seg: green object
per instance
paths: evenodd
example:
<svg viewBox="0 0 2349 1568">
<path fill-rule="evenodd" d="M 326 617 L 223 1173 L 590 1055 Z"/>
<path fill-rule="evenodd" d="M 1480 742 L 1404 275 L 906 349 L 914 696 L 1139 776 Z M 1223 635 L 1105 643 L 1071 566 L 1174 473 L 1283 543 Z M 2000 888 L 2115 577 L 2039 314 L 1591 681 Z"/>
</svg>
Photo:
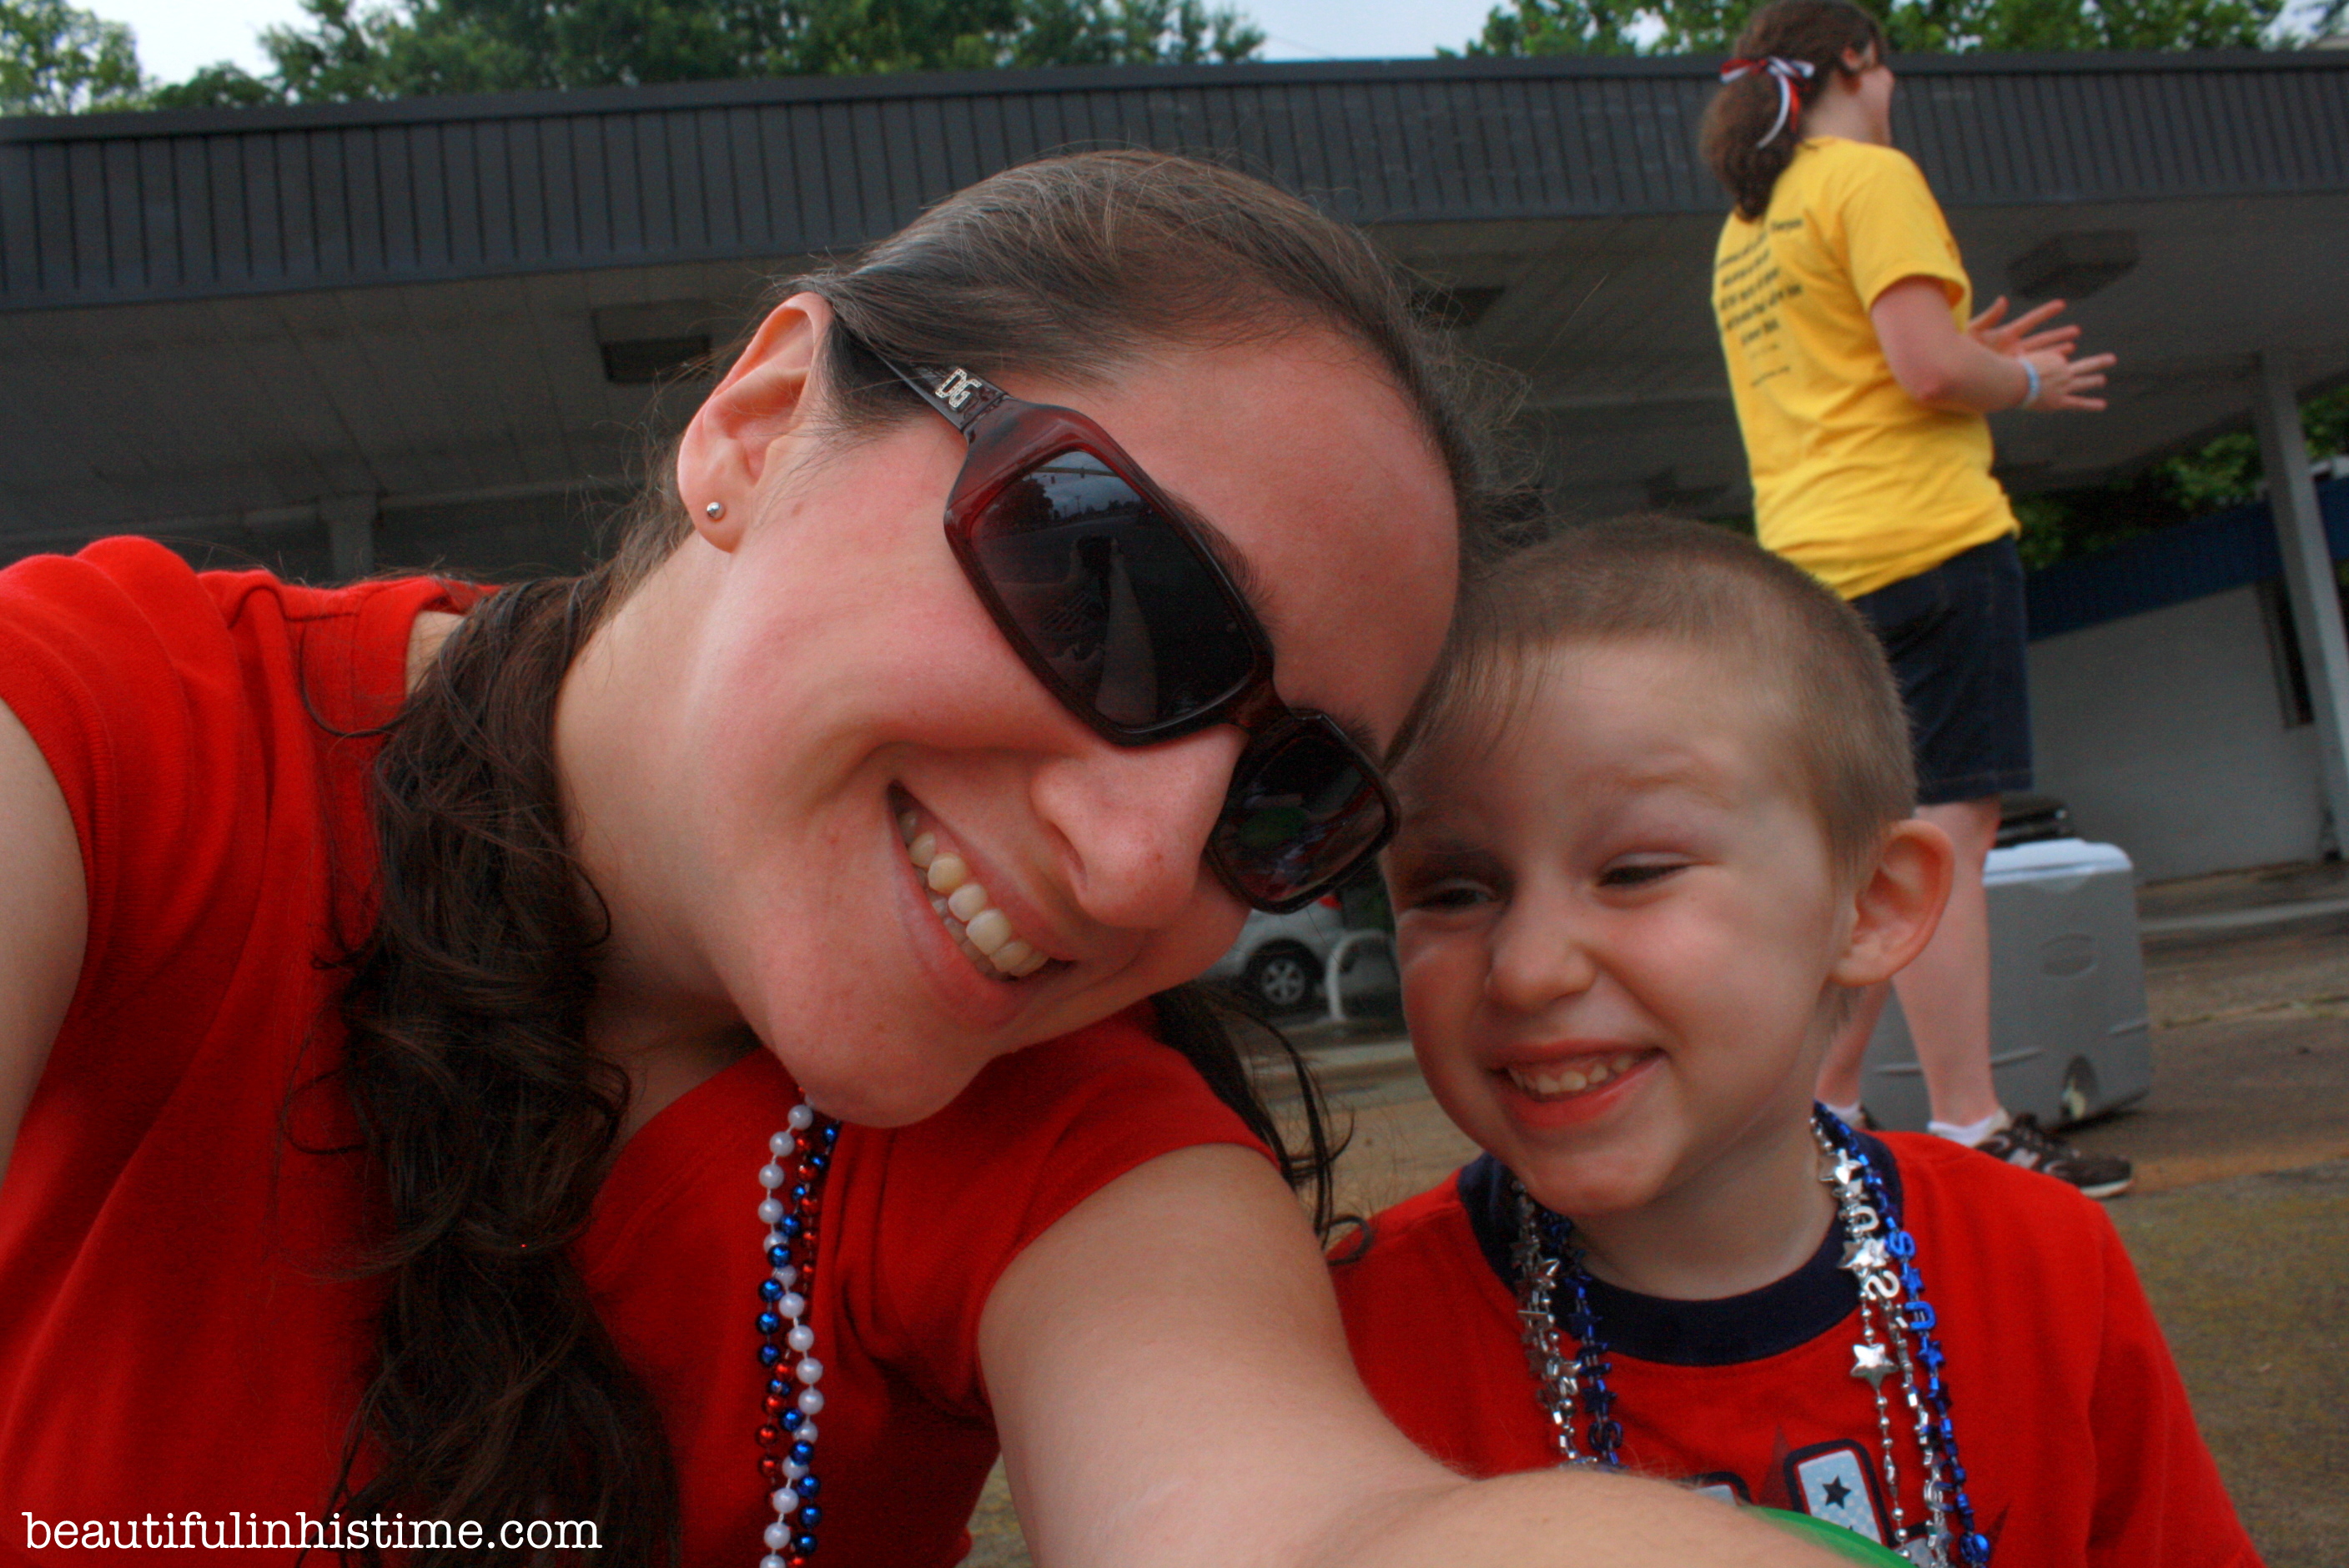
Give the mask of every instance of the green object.
<svg viewBox="0 0 2349 1568">
<path fill-rule="evenodd" d="M 1844 1527 L 1805 1514 L 1775 1509 L 1755 1507 L 1749 1511 L 1794 1534 L 1805 1537 L 1820 1547 L 1849 1560 L 1883 1568 L 1912 1568 L 1909 1560 Z"/>
</svg>

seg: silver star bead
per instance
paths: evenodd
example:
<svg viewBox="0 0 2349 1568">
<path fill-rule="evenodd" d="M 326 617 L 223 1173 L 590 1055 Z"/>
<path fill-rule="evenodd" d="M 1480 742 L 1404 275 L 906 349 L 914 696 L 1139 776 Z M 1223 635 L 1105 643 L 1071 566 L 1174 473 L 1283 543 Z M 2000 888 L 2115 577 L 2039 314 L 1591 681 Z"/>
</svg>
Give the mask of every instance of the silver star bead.
<svg viewBox="0 0 2349 1568">
<path fill-rule="evenodd" d="M 1840 1267 L 1856 1272 L 1874 1273 L 1889 1269 L 1889 1255 L 1882 1237 L 1870 1236 L 1866 1238 L 1847 1241 Z"/>
<path fill-rule="evenodd" d="M 1880 1346 L 1863 1342 L 1853 1346 L 1855 1363 L 1850 1376 L 1867 1379 L 1872 1387 L 1880 1391 L 1881 1383 L 1894 1369 L 1885 1349 Z"/>
</svg>

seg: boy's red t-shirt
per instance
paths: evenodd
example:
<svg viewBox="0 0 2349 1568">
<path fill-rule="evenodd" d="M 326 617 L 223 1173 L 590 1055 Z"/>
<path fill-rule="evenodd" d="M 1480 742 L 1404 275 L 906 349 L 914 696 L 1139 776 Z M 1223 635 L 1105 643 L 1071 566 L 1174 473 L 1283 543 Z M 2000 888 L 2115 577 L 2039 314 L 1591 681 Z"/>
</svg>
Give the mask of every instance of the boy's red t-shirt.
<svg viewBox="0 0 2349 1568">
<path fill-rule="evenodd" d="M 253 1537 L 326 1513 L 369 1357 L 382 1281 L 350 1272 L 381 1210 L 332 1075 L 341 1048 L 333 958 L 364 928 L 375 855 L 364 790 L 378 726 L 400 702 L 409 627 L 423 609 L 462 609 L 480 591 L 421 579 L 312 591 L 257 573 L 200 574 L 151 542 L 120 539 L 0 572 L 0 697 L 32 731 L 71 806 L 88 876 L 90 933 L 78 991 L 28 1109 L 0 1195 L 0 1559 L 30 1549 L 32 1522 L 138 1532 L 199 1516 L 212 1541 L 232 1515 Z M 813 1325 L 823 1363 L 822 1561 L 838 1564 L 950 1564 L 997 1446 L 976 1352 L 978 1315 L 1001 1269 L 1058 1217 L 1124 1171 L 1176 1147 L 1254 1140 L 1189 1067 L 1130 1014 L 993 1063 L 946 1112 L 905 1130 L 844 1130 L 828 1187 Z M 685 1563 L 757 1562 L 772 1513 L 758 1470 L 761 1163 L 797 1094 L 772 1057 L 757 1052 L 665 1109 L 623 1148 L 573 1255 L 600 1316 L 661 1408 L 681 1487 Z"/>
<path fill-rule="evenodd" d="M 1883 1135 L 1947 1364 L 1944 1372 L 1968 1491 L 1997 1568 L 2234 1568 L 2259 1561 L 2223 1490 L 2150 1308 L 2108 1217 L 2072 1188 L 1932 1136 Z M 1857 1296 L 1833 1229 L 1810 1265 L 1759 1293 L 1716 1302 L 1665 1302 L 1600 1285 L 1592 1292 L 1629 1468 L 1889 1536 L 1870 1385 L 1853 1375 Z M 1487 1155 L 1446 1181 L 1376 1216 L 1362 1251 L 1332 1269 L 1357 1365 L 1396 1424 L 1438 1459 L 1475 1477 L 1545 1468 L 1557 1458 L 1522 1346 L 1507 1252 L 1515 1229 L 1506 1173 Z M 1921 1521 L 1915 1450 L 1895 1376 L 1883 1385 L 1895 1418 L 1903 1510 L 1910 1526 Z"/>
</svg>

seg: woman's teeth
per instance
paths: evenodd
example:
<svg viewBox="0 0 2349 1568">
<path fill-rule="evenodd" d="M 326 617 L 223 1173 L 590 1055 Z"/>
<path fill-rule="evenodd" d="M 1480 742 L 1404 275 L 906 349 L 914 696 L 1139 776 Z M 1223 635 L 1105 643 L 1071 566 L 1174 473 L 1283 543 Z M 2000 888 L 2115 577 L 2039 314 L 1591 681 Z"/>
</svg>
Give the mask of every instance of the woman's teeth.
<svg viewBox="0 0 2349 1568">
<path fill-rule="evenodd" d="M 1583 1092 L 1599 1087 L 1630 1070 L 1640 1058 L 1640 1052 L 1624 1052 L 1612 1057 L 1584 1061 L 1573 1067 L 1529 1068 L 1507 1068 L 1507 1075 L 1519 1088 L 1537 1098 L 1554 1098 Z"/>
<path fill-rule="evenodd" d="M 915 812 L 902 813 L 898 822 L 912 864 L 925 874 L 933 906 L 961 950 L 981 969 L 1000 978 L 1018 979 L 1031 975 L 1049 962 L 1048 956 L 1018 936 L 1007 915 L 990 904 L 988 889 L 972 878 L 967 861 L 950 851 L 939 851 L 935 834 L 922 830 Z"/>
</svg>

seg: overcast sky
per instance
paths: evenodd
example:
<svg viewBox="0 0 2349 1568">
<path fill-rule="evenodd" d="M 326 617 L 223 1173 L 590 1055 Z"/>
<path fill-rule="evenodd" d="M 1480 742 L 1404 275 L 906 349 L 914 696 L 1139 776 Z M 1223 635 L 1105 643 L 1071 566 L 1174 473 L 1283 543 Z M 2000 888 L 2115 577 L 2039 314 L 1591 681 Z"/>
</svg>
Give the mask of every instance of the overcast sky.
<svg viewBox="0 0 2349 1568">
<path fill-rule="evenodd" d="M 1268 36 L 1265 57 L 1271 59 L 1409 57 L 1429 56 L 1439 44 L 1454 47 L 1478 35 L 1493 0 L 1241 0 L 1240 6 Z M 300 19 L 297 0 L 80 0 L 88 10 L 130 24 L 137 36 L 141 63 L 150 75 L 165 80 L 181 80 L 199 67 L 226 57 L 258 72 L 266 63 L 255 41 L 263 26 Z"/>
</svg>

